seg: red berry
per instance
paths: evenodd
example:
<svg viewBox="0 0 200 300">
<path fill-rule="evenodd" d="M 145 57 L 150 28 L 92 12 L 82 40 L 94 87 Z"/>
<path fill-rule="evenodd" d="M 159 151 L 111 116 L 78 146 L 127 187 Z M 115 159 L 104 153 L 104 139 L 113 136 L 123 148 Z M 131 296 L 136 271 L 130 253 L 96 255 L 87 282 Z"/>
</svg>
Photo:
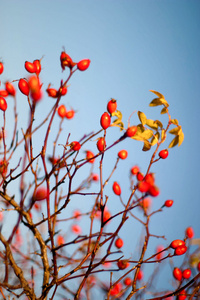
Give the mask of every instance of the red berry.
<svg viewBox="0 0 200 300">
<path fill-rule="evenodd" d="M 9 94 L 10 95 L 15 96 L 16 92 L 16 91 L 14 87 L 10 82 L 6 82 L 5 86 L 6 90 Z"/>
<path fill-rule="evenodd" d="M 75 224 L 76 225 L 72 225 L 71 229 L 73 233 L 77 234 L 81 234 L 82 231 L 80 226 Z"/>
<path fill-rule="evenodd" d="M 157 197 L 160 193 L 159 188 L 157 186 L 153 185 L 152 187 L 151 185 L 148 191 L 149 194 L 153 197 Z"/>
<path fill-rule="evenodd" d="M 141 281 L 143 277 L 143 273 L 140 269 L 139 271 L 136 279 L 140 281 L 140 279 Z"/>
<path fill-rule="evenodd" d="M 81 218 L 81 211 L 77 210 L 76 209 L 73 213 L 73 216 L 78 220 L 82 219 Z"/>
<path fill-rule="evenodd" d="M 67 87 L 65 86 L 64 86 L 60 88 L 59 91 L 62 96 L 66 95 L 67 91 Z"/>
<path fill-rule="evenodd" d="M 159 153 L 159 157 L 163 159 L 166 159 L 168 157 L 168 153 L 169 154 L 167 149 L 163 149 L 165 150 L 161 150 Z"/>
<path fill-rule="evenodd" d="M 75 151 L 79 151 L 81 147 L 80 143 L 76 141 L 73 141 L 71 144 L 71 149 Z"/>
<path fill-rule="evenodd" d="M 137 132 L 137 126 L 132 126 L 130 127 L 126 130 L 125 135 L 127 137 L 133 137 Z"/>
<path fill-rule="evenodd" d="M 187 294 L 185 290 L 186 289 L 182 290 L 179 294 L 177 298 L 179 299 L 177 300 L 185 300 L 187 298 Z"/>
<path fill-rule="evenodd" d="M 77 67 L 80 71 L 84 71 L 88 68 L 90 64 L 90 60 L 88 59 L 84 59 L 82 60 L 77 63 Z"/>
<path fill-rule="evenodd" d="M 63 51 L 60 56 L 61 66 L 64 71 L 65 69 L 65 67 L 69 67 L 71 69 L 77 64 L 75 63 L 74 63 L 70 56 Z"/>
<path fill-rule="evenodd" d="M 140 181 L 138 184 L 138 190 L 142 193 L 144 193 L 148 191 L 149 189 L 149 184 L 145 181 Z"/>
<path fill-rule="evenodd" d="M 75 112 L 72 108 L 72 110 L 67 111 L 65 117 L 68 119 L 72 119 L 74 117 L 75 113 Z"/>
<path fill-rule="evenodd" d="M 66 109 L 65 105 L 61 105 L 58 107 L 58 111 L 57 111 L 59 116 L 62 118 L 64 118 L 66 115 L 67 110 Z"/>
<path fill-rule="evenodd" d="M 121 194 L 121 189 L 120 185 L 116 182 L 114 182 L 113 185 L 113 191 L 116 195 L 120 196 Z"/>
<path fill-rule="evenodd" d="M 112 99 L 108 102 L 107 107 L 107 111 L 111 114 L 116 111 L 117 107 L 117 103 L 115 99 Z"/>
<path fill-rule="evenodd" d="M 5 111 L 6 111 L 7 107 L 7 103 L 5 99 L 2 97 L 0 97 L 0 110 Z"/>
<path fill-rule="evenodd" d="M 111 215 L 109 211 L 107 209 L 106 211 L 104 211 L 103 216 L 103 220 L 104 224 L 109 218 L 110 220 Z M 108 223 L 108 222 L 107 221 L 107 223 Z"/>
<path fill-rule="evenodd" d="M 29 88 L 31 93 L 30 92 L 31 96 L 31 97 L 34 102 L 39 102 L 37 101 L 41 100 L 42 96 L 41 85 L 38 77 L 34 75 L 30 77 L 28 81 Z"/>
<path fill-rule="evenodd" d="M 184 245 L 182 246 L 178 246 L 175 250 L 174 254 L 177 255 L 182 255 L 187 251 L 187 247 Z"/>
<path fill-rule="evenodd" d="M 40 82 L 37 76 L 33 75 L 34 76 L 29 77 L 28 82 L 29 88 L 32 93 L 37 93 L 40 89 L 41 87 Z"/>
<path fill-rule="evenodd" d="M 191 274 L 191 270 L 190 269 L 186 269 L 182 272 L 183 278 L 188 279 L 190 278 Z"/>
<path fill-rule="evenodd" d="M 143 173 L 139 172 L 138 172 L 136 177 L 137 177 L 138 182 L 139 181 L 141 181 L 145 178 L 144 177 Z"/>
<path fill-rule="evenodd" d="M 140 170 L 138 166 L 133 166 L 131 169 L 132 176 L 133 175 L 137 175 L 137 174 Z"/>
<path fill-rule="evenodd" d="M 188 227 L 185 232 L 186 237 L 189 237 L 187 238 L 192 239 L 194 236 L 194 231 L 192 227 Z"/>
<path fill-rule="evenodd" d="M 115 284 L 111 290 L 110 291 L 110 295 L 113 296 L 118 295 L 122 289 L 122 285 L 120 281 L 119 283 Z"/>
<path fill-rule="evenodd" d="M 170 245 L 171 248 L 175 249 L 180 246 L 185 246 L 185 242 L 183 240 L 177 239 L 173 241 L 172 241 Z"/>
<path fill-rule="evenodd" d="M 122 239 L 121 238 L 117 238 L 115 242 L 115 246 L 120 249 L 121 248 L 123 247 L 123 243 L 124 244 Z"/>
<path fill-rule="evenodd" d="M 172 200 L 166 200 L 164 204 L 164 206 L 169 207 L 171 207 L 172 206 L 174 201 Z"/>
<path fill-rule="evenodd" d="M 31 95 L 30 93 L 32 100 L 35 102 L 39 102 L 37 101 L 41 100 L 42 96 L 42 91 L 41 90 L 37 90 L 39 91 L 31 92 Z"/>
<path fill-rule="evenodd" d="M 57 243 L 59 246 L 65 243 L 65 241 L 62 235 L 58 235 L 57 238 Z"/>
<path fill-rule="evenodd" d="M 95 181 L 99 181 L 99 175 L 97 174 L 93 174 L 92 176 L 92 180 Z"/>
<path fill-rule="evenodd" d="M 97 143 L 97 147 L 99 151 L 100 152 L 104 152 L 106 147 L 106 142 L 104 137 L 102 137 L 98 139 Z"/>
<path fill-rule="evenodd" d="M 200 272 L 200 261 L 197 266 L 198 271 Z"/>
<path fill-rule="evenodd" d="M 177 268 L 174 268 L 173 273 L 174 278 L 179 281 L 181 281 L 182 277 L 182 272 L 179 268 L 175 267 Z"/>
<path fill-rule="evenodd" d="M 0 96 L 2 97 L 6 97 L 10 94 L 5 90 L 0 90 Z"/>
<path fill-rule="evenodd" d="M 119 260 L 117 263 L 118 267 L 120 270 L 124 270 L 124 269 L 128 268 L 129 264 L 128 260 Z"/>
<path fill-rule="evenodd" d="M 47 195 L 47 191 L 46 188 L 42 187 L 39 187 L 36 191 L 35 196 L 34 194 L 33 199 L 36 201 L 40 201 L 46 199 Z"/>
<path fill-rule="evenodd" d="M 58 97 L 58 93 L 56 89 L 52 88 L 47 88 L 46 91 L 47 92 L 49 97 L 56 98 Z"/>
<path fill-rule="evenodd" d="M 156 253 L 159 253 L 156 255 L 156 259 L 159 260 L 163 258 L 163 253 L 165 252 L 160 252 L 164 250 L 164 247 L 161 245 L 156 248 Z"/>
<path fill-rule="evenodd" d="M 86 150 L 86 158 L 89 162 L 90 163 L 94 163 L 95 159 L 96 158 L 92 158 L 94 157 L 94 153 L 88 150 L 87 152 Z"/>
<path fill-rule="evenodd" d="M 35 73 L 36 69 L 35 70 L 35 65 L 33 63 L 26 61 L 25 64 L 25 69 L 30 73 Z"/>
<path fill-rule="evenodd" d="M 18 83 L 18 86 L 20 90 L 24 95 L 28 96 L 29 94 L 29 87 L 28 82 L 24 79 L 21 78 Z"/>
<path fill-rule="evenodd" d="M 152 202 L 151 198 L 147 198 L 149 197 L 145 198 L 140 202 L 141 206 L 144 210 L 150 209 Z"/>
<path fill-rule="evenodd" d="M 148 173 L 144 178 L 144 179 L 150 186 L 154 185 L 155 181 L 154 174 L 152 173 Z"/>
<path fill-rule="evenodd" d="M 0 160 L 0 175 L 4 176 L 5 177 L 7 173 L 8 163 L 8 162 L 4 160 Z"/>
<path fill-rule="evenodd" d="M 100 122 L 101 125 L 104 130 L 105 130 L 110 126 L 111 122 L 111 120 L 110 115 L 106 112 L 104 112 L 101 117 Z"/>
<path fill-rule="evenodd" d="M 2 62 L 0 62 L 0 74 L 2 74 L 4 70 L 4 66 Z"/>
<path fill-rule="evenodd" d="M 41 71 L 41 65 L 40 60 L 35 60 L 34 59 L 33 64 L 35 67 L 35 71 L 36 75 L 40 75 L 39 74 Z"/>
<path fill-rule="evenodd" d="M 118 152 L 118 156 L 119 158 L 124 160 L 125 159 L 127 158 L 128 154 L 129 153 L 125 150 L 122 150 Z"/>
<path fill-rule="evenodd" d="M 126 277 L 124 280 L 124 285 L 128 286 L 132 284 L 132 279 L 130 277 Z"/>
</svg>

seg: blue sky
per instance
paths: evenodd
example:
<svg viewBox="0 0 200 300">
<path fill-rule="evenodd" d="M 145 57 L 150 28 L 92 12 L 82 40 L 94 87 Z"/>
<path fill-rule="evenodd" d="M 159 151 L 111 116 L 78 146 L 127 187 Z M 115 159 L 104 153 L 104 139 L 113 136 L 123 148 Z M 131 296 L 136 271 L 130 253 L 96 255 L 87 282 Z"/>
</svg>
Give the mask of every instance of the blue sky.
<svg viewBox="0 0 200 300">
<path fill-rule="evenodd" d="M 197 238 L 200 236 L 199 223 L 199 128 L 200 93 L 199 89 L 200 67 L 199 51 L 200 47 L 199 26 L 200 2 L 192 0 L 161 0 L 142 0 L 76 1 L 12 1 L 0 2 L 1 18 L 1 31 L 0 58 L 5 62 L 5 70 L 2 82 L 26 76 L 24 68 L 24 62 L 39 59 L 44 55 L 42 62 L 43 69 L 41 75 L 45 87 L 51 82 L 55 88 L 59 85 L 60 79 L 67 75 L 61 72 L 59 57 L 64 46 L 67 53 L 76 61 L 86 58 L 91 60 L 90 68 L 85 72 L 76 72 L 71 80 L 69 90 L 65 100 L 66 106 L 71 106 L 78 112 L 74 120 L 67 124 L 67 130 L 71 132 L 75 140 L 80 139 L 84 133 L 88 133 L 93 130 L 99 130 L 99 118 L 106 108 L 107 102 L 111 97 L 118 100 L 118 108 L 122 111 L 125 124 L 133 111 L 143 111 L 148 117 L 166 121 L 166 117 L 160 115 L 160 109 L 147 107 L 154 95 L 148 90 L 155 90 L 161 92 L 170 104 L 170 111 L 173 118 L 177 118 L 182 126 L 186 139 L 180 148 L 170 149 L 169 157 L 155 165 L 152 170 L 156 173 L 156 181 L 161 190 L 161 194 L 155 201 L 155 207 L 167 199 L 174 199 L 174 206 L 152 220 L 152 230 L 160 234 L 164 233 L 169 241 L 178 238 L 183 238 L 185 227 L 193 226 Z M 142 144 L 131 140 L 124 144 L 129 152 L 128 160 L 123 162 L 126 173 L 119 172 L 116 176 L 122 186 L 127 186 L 128 172 L 131 166 L 138 164 L 144 173 L 152 152 L 141 152 Z M 26 109 L 24 97 L 18 93 L 19 124 L 23 127 L 26 123 Z M 49 100 L 46 96 L 46 101 L 38 105 L 38 119 L 43 118 Z M 110 137 L 110 142 L 119 135 L 116 129 Z M 131 119 L 132 124 L 139 122 L 135 113 Z M 107 162 L 108 168 L 112 168 L 114 161 L 109 158 Z M 131 243 L 127 242 L 126 254 L 130 252 Z M 92 142 L 91 149 L 96 150 L 96 143 Z M 118 146 L 115 153 L 120 150 L 122 146 Z M 19 115 L 23 109 L 23 117 Z M 165 148 L 169 145 L 168 139 Z"/>
</svg>

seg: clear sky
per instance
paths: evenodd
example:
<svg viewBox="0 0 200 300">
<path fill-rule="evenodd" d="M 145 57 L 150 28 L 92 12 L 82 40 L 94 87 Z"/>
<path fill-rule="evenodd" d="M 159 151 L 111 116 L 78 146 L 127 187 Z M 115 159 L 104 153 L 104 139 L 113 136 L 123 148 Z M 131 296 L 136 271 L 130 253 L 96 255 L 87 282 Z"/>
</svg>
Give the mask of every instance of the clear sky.
<svg viewBox="0 0 200 300">
<path fill-rule="evenodd" d="M 155 90 L 161 92 L 170 104 L 169 108 L 173 118 L 177 118 L 182 126 L 185 137 L 184 142 L 180 148 L 170 149 L 167 160 L 160 161 L 152 169 L 156 174 L 156 182 L 161 190 L 160 196 L 156 199 L 154 204 L 156 208 L 167 199 L 174 199 L 174 206 L 170 209 L 166 210 L 152 221 L 152 230 L 158 234 L 165 234 L 168 241 L 177 238 L 183 238 L 185 227 L 193 226 L 196 237 L 200 237 L 199 218 L 199 169 L 200 165 L 199 152 L 200 70 L 200 60 L 199 56 L 200 42 L 200 2 L 195 0 L 137 0 L 111 0 L 91 1 L 87 0 L 29 1 L 15 0 L 5 1 L 0 0 L 1 26 L 0 58 L 5 62 L 5 71 L 3 79 L 7 80 L 18 79 L 26 75 L 24 68 L 24 62 L 39 59 L 44 55 L 42 62 L 43 69 L 41 75 L 45 88 L 51 81 L 56 89 L 64 75 L 61 71 L 59 57 L 64 46 L 67 53 L 76 61 L 86 58 L 91 60 L 90 68 L 85 72 L 76 73 L 71 80 L 68 94 L 64 101 L 67 107 L 71 106 L 78 112 L 75 118 L 67 125 L 75 140 L 79 139 L 86 133 L 99 129 L 99 118 L 106 108 L 107 101 L 112 97 L 118 100 L 118 108 L 122 111 L 125 124 L 133 111 L 141 110 L 150 118 L 166 120 L 165 116 L 160 116 L 160 109 L 147 107 L 154 95 L 148 90 Z M 141 152 L 142 144 L 131 140 L 124 144 L 129 152 L 128 160 L 123 162 L 125 171 L 117 174 L 115 178 L 123 186 L 127 187 L 128 171 L 132 165 L 138 164 L 145 173 L 152 152 Z M 18 110 L 23 112 L 23 117 L 19 118 L 20 124 L 25 124 L 27 113 L 23 95 L 19 95 Z M 131 248 L 130 233 L 126 228 L 127 241 L 125 245 L 127 256 L 135 250 Z M 44 112 L 49 100 L 38 105 L 38 117 L 44 117 Z M 135 124 L 139 121 L 135 113 L 130 121 Z M 109 159 L 107 168 L 112 167 L 114 160 Z M 117 129 L 110 139 L 117 138 L 118 134 Z M 95 150 L 96 141 L 90 146 Z M 115 153 L 122 147 L 118 146 Z M 169 145 L 167 140 L 165 148 Z M 135 229 L 130 228 L 131 232 Z"/>
</svg>

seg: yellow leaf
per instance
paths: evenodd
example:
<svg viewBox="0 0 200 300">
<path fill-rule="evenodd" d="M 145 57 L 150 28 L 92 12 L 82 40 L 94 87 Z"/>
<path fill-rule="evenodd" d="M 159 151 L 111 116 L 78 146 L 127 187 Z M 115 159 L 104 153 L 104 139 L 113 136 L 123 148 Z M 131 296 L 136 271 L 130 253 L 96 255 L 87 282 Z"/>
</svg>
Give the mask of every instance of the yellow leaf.
<svg viewBox="0 0 200 300">
<path fill-rule="evenodd" d="M 137 133 L 135 134 L 140 134 L 144 132 L 145 130 L 142 124 L 138 124 L 137 127 Z"/>
<path fill-rule="evenodd" d="M 171 123 L 175 125 L 178 125 L 178 120 L 176 119 L 171 119 Z"/>
<path fill-rule="evenodd" d="M 160 120 L 155 120 L 154 123 L 155 123 L 161 128 L 163 128 L 163 126 L 162 122 L 158 121 Z"/>
<path fill-rule="evenodd" d="M 182 143 L 184 139 L 184 134 L 181 129 L 181 133 L 179 135 L 179 140 L 178 145 L 179 147 Z"/>
<path fill-rule="evenodd" d="M 158 106 L 163 104 L 161 100 L 159 99 L 161 98 L 156 98 L 152 100 L 149 105 L 151 107 Z"/>
<path fill-rule="evenodd" d="M 168 110 L 165 106 L 161 111 L 161 114 L 166 114 Z"/>
<path fill-rule="evenodd" d="M 140 121 L 142 124 L 143 125 L 147 124 L 146 123 L 146 119 L 147 119 L 145 114 L 142 112 L 138 111 L 138 116 L 140 120 Z"/>
<path fill-rule="evenodd" d="M 175 146 L 179 143 L 179 136 L 176 136 L 171 142 L 168 147 L 169 148 L 171 148 Z"/>
<path fill-rule="evenodd" d="M 160 98 L 164 98 L 164 96 L 160 93 L 156 91 L 152 90 L 149 91 L 155 94 Z"/>
<path fill-rule="evenodd" d="M 153 146 L 158 143 L 158 142 L 160 135 L 158 131 L 152 138 L 151 141 L 151 145 Z"/>
<path fill-rule="evenodd" d="M 175 135 L 178 135 L 180 130 L 180 127 L 177 127 L 172 129 L 168 132 Z"/>
<path fill-rule="evenodd" d="M 164 129 L 161 131 L 161 136 L 162 144 L 166 139 L 166 133 Z"/>
<path fill-rule="evenodd" d="M 148 129 L 144 131 L 141 135 L 143 138 L 148 140 L 149 139 L 153 136 L 153 131 Z"/>
<path fill-rule="evenodd" d="M 147 119 L 146 121 L 146 125 L 153 129 L 158 129 L 158 125 L 153 121 L 155 120 Z"/>
<path fill-rule="evenodd" d="M 141 150 L 145 151 L 149 151 L 151 148 L 151 143 L 147 140 L 144 141 L 143 149 Z"/>
</svg>

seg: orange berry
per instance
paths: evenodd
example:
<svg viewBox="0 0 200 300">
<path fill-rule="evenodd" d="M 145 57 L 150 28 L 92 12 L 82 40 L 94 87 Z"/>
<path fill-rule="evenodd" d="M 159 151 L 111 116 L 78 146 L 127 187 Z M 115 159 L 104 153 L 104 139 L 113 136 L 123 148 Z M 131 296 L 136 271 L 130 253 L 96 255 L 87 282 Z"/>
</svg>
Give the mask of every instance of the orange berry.
<svg viewBox="0 0 200 300">
<path fill-rule="evenodd" d="M 120 185 L 116 182 L 114 182 L 113 185 L 113 191 L 116 195 L 120 196 L 121 194 L 121 189 Z"/>
<path fill-rule="evenodd" d="M 124 244 L 122 239 L 121 238 L 117 238 L 115 242 L 115 246 L 120 249 L 121 248 L 123 247 L 123 243 Z"/>
<path fill-rule="evenodd" d="M 118 156 L 119 158 L 124 160 L 125 159 L 127 158 L 128 154 L 129 153 L 125 150 L 122 150 L 118 152 Z"/>
<path fill-rule="evenodd" d="M 96 158 L 92 158 L 95 156 L 93 152 L 88 150 L 87 152 L 86 150 L 86 159 L 87 159 L 89 163 L 94 163 L 95 159 Z"/>
<path fill-rule="evenodd" d="M 67 110 L 66 109 L 65 105 L 61 105 L 59 106 L 57 111 L 59 116 L 62 118 L 64 118 L 66 115 Z"/>
<path fill-rule="evenodd" d="M 125 135 L 127 137 L 133 137 L 137 132 L 137 126 L 132 126 L 130 127 L 126 130 Z"/>
</svg>

